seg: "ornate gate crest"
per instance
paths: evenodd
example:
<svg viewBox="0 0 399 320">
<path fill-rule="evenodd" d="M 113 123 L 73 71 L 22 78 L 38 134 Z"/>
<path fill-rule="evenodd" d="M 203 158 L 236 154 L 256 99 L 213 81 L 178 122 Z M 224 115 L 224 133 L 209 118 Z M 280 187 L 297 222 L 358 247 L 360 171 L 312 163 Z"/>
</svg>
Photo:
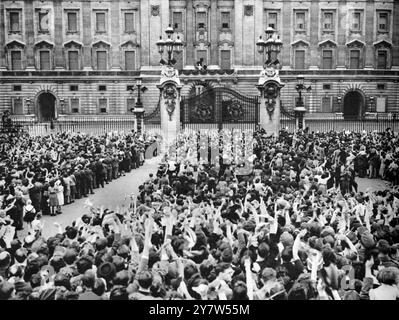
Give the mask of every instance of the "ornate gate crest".
<svg viewBox="0 0 399 320">
<path fill-rule="evenodd" d="M 159 7 L 161 6 L 157 5 L 152 5 L 151 8 L 151 15 L 154 16 L 158 16 L 159 14 L 159 9 L 160 9 Z"/>
</svg>

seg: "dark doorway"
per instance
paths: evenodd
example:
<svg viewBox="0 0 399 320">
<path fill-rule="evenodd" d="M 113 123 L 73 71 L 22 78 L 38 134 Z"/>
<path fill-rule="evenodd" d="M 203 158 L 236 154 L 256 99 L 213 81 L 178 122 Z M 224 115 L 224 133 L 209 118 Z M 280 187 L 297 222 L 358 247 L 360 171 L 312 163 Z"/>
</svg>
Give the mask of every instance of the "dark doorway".
<svg viewBox="0 0 399 320">
<path fill-rule="evenodd" d="M 48 122 L 52 120 L 55 120 L 56 116 L 55 111 L 55 107 L 56 99 L 54 95 L 50 93 L 42 93 L 38 98 L 37 102 L 38 104 L 38 115 L 39 121 L 44 122 Z"/>
<path fill-rule="evenodd" d="M 346 94 L 344 98 L 344 102 L 343 113 L 345 118 L 357 118 L 361 117 L 363 113 L 363 109 L 364 101 L 362 94 L 358 91 L 351 91 Z"/>
</svg>

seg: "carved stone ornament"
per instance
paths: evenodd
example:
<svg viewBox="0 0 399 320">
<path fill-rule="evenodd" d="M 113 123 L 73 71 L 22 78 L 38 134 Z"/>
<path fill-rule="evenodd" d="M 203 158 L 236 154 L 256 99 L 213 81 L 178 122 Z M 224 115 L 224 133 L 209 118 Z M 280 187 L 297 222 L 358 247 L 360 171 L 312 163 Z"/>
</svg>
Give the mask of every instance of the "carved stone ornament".
<svg viewBox="0 0 399 320">
<path fill-rule="evenodd" d="M 269 115 L 269 119 L 272 120 L 272 116 L 274 112 L 275 108 L 275 99 L 268 99 L 265 101 L 266 109 Z"/>
<path fill-rule="evenodd" d="M 245 16 L 252 16 L 253 14 L 253 5 L 245 5 L 244 8 L 244 12 Z"/>
<path fill-rule="evenodd" d="M 171 84 L 168 84 L 164 87 L 163 92 L 163 97 L 165 101 L 166 109 L 170 118 L 170 120 L 172 120 L 172 116 L 176 106 L 177 92 L 175 86 Z"/>
<path fill-rule="evenodd" d="M 151 8 L 151 15 L 154 16 L 158 16 L 160 12 L 159 13 L 160 7 L 159 5 L 152 5 Z"/>
</svg>

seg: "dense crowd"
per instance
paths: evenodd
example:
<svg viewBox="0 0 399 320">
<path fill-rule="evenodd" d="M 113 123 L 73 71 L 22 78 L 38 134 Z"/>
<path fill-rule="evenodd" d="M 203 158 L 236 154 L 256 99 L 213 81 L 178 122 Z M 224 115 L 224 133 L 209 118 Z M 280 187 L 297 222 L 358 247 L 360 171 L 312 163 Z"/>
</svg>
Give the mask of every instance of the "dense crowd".
<svg viewBox="0 0 399 320">
<path fill-rule="evenodd" d="M 94 136 L 86 134 L 68 132 L 34 137 L 27 134 L 11 136 L 4 136 L 0 148 L 0 208 L 13 220 L 12 225 L 18 231 L 23 229 L 24 221 L 30 226 L 37 214 L 46 215 L 62 214 L 62 206 L 72 203 L 77 199 L 93 194 L 95 189 L 100 188 L 143 164 L 145 148 L 156 138 L 152 136 L 140 136 L 134 133 L 109 133 L 102 136 Z"/>
<path fill-rule="evenodd" d="M 388 130 L 384 132 L 363 133 L 343 132 L 316 133 L 300 132 L 293 134 L 282 132 L 278 138 L 268 136 L 262 131 L 254 132 L 253 142 L 238 143 L 239 135 L 226 135 L 208 148 L 221 147 L 218 161 L 207 161 L 201 155 L 197 132 L 180 134 L 174 150 L 165 155 L 156 173 L 152 174 L 139 188 L 139 193 L 131 196 L 115 211 L 96 207 L 94 203 L 70 226 L 55 225 L 55 235 L 47 239 L 42 238 L 40 221 L 33 223 L 31 234 L 23 239 L 15 239 L 9 243 L 1 243 L 0 264 L 0 299 L 61 300 L 140 300 L 144 299 L 247 300 L 394 300 L 399 298 L 399 212 L 398 171 L 399 151 L 398 136 Z M 387 179 L 392 184 L 383 191 L 359 191 L 356 176 Z M 238 153 L 251 158 L 250 171 L 241 170 L 242 162 L 237 160 Z M 1 211 L 1 224 L 9 223 L 6 211 Z M 252 154 L 247 153 L 249 144 L 253 147 Z"/>
</svg>

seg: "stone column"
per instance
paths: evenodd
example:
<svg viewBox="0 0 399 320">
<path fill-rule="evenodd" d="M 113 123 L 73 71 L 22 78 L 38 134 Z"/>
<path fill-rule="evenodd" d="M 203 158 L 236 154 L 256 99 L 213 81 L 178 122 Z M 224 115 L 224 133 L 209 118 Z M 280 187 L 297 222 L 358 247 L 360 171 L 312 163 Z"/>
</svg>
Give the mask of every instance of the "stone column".
<svg viewBox="0 0 399 320">
<path fill-rule="evenodd" d="M 5 43 L 5 31 L 6 33 L 5 26 L 5 21 L 4 6 L 4 2 L 0 2 L 0 70 L 6 70 L 6 62 Z"/>
<path fill-rule="evenodd" d="M 365 13 L 364 11 L 365 17 L 365 41 L 366 45 L 365 52 L 365 69 L 374 69 L 374 48 L 373 44 L 374 38 L 374 28 L 376 21 L 375 23 L 374 15 L 375 13 L 374 2 L 367 2 L 367 6 L 365 8 Z"/>
<path fill-rule="evenodd" d="M 140 0 L 140 27 L 141 33 L 140 37 L 141 41 L 140 45 L 141 45 L 140 51 L 141 53 L 141 68 L 150 66 L 150 44 L 149 31 L 151 14 L 150 11 L 150 5 L 149 0 Z"/>
<path fill-rule="evenodd" d="M 83 31 L 82 29 L 83 35 L 83 70 L 88 70 L 88 71 L 92 70 L 92 32 L 91 19 L 92 15 L 91 8 L 91 2 L 87 1 L 83 1 L 82 4 Z"/>
<path fill-rule="evenodd" d="M 176 70 L 172 67 L 166 67 L 162 70 L 160 83 L 158 87 L 160 91 L 160 101 L 161 123 L 161 127 L 163 135 L 163 139 L 165 147 L 171 145 L 175 140 L 180 129 L 180 91 L 182 87 L 178 76 Z"/>
<path fill-rule="evenodd" d="M 399 70 L 399 1 L 395 1 L 393 5 L 393 30 L 392 41 L 393 45 L 392 50 L 392 69 L 395 70 Z"/>
<path fill-rule="evenodd" d="M 209 69 L 219 69 L 218 56 L 218 43 L 217 45 L 218 39 L 217 40 L 218 36 L 217 13 L 217 1 L 211 1 L 210 4 L 210 44 L 211 42 L 210 49 L 210 58 Z"/>
<path fill-rule="evenodd" d="M 193 26 L 194 22 L 193 5 L 193 0 L 187 0 L 186 11 L 186 65 L 186 69 L 194 69 L 194 45 L 193 47 L 194 39 L 194 30 Z"/>
<path fill-rule="evenodd" d="M 110 12 L 111 16 L 111 42 L 112 46 L 111 51 L 111 70 L 121 70 L 120 61 L 120 35 L 122 31 L 120 27 L 122 19 L 120 15 L 119 5 L 119 1 L 115 1 L 111 3 L 111 8 Z"/>
<path fill-rule="evenodd" d="M 345 28 L 344 28 L 346 24 L 344 23 L 345 19 L 347 19 L 348 12 L 340 10 L 337 10 L 338 18 L 338 34 L 337 38 L 336 59 L 336 68 L 339 69 L 346 69 L 346 51 L 347 49 L 345 43 L 346 45 L 346 32 Z"/>
<path fill-rule="evenodd" d="M 34 41 L 34 18 L 33 1 L 26 1 L 25 4 L 25 12 L 24 16 L 25 20 L 25 28 L 26 50 L 26 62 L 27 70 L 36 70 L 35 64 L 35 60 Z"/>
<path fill-rule="evenodd" d="M 280 119 L 280 91 L 284 84 L 282 84 L 279 77 L 278 70 L 274 70 L 273 68 L 267 68 L 261 72 L 260 78 L 257 87 L 260 93 L 260 99 L 259 97 L 260 107 L 260 127 L 264 129 L 268 135 L 272 134 L 277 137 L 279 133 Z"/>
<path fill-rule="evenodd" d="M 311 3 L 310 10 L 310 27 L 311 25 L 310 32 L 310 45 L 309 49 L 310 59 L 309 58 L 310 62 L 309 68 L 312 69 L 318 69 L 319 64 L 320 60 L 320 54 L 318 46 L 319 36 L 319 4 L 318 2 L 313 0 Z"/>
<path fill-rule="evenodd" d="M 54 51 L 55 69 L 58 70 L 64 70 L 65 66 L 64 53 L 62 45 L 63 36 L 62 32 L 63 28 L 62 23 L 62 9 L 61 0 L 58 0 L 54 2 L 54 40 L 55 44 Z"/>
</svg>

